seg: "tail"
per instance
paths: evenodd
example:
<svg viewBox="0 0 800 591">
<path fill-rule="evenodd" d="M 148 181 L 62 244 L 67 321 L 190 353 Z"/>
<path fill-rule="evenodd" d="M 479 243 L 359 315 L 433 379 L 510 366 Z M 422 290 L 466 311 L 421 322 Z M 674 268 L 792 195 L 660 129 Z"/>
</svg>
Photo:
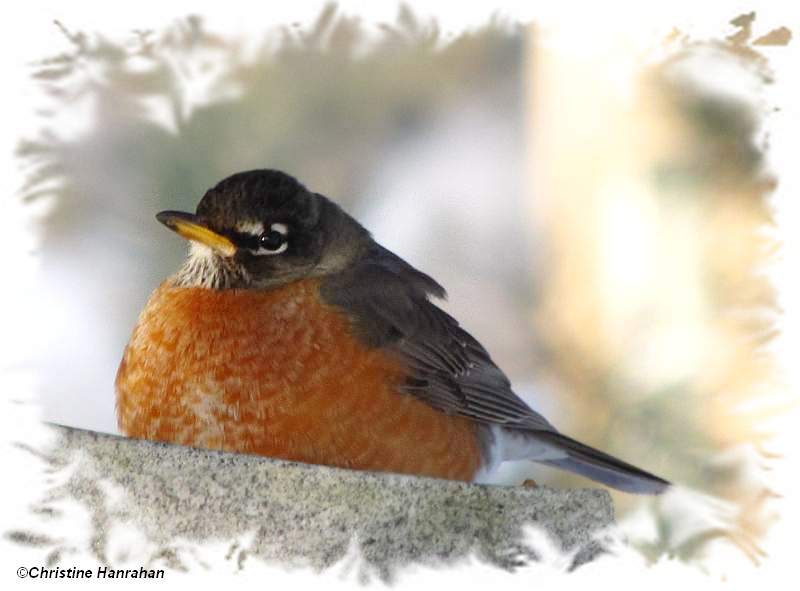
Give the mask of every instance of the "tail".
<svg viewBox="0 0 800 591">
<path fill-rule="evenodd" d="M 567 453 L 568 457 L 563 459 L 536 460 L 543 464 L 552 466 L 576 473 L 609 486 L 616 489 L 635 494 L 659 494 L 663 492 L 670 486 L 670 482 L 607 454 L 554 431 L 536 431 L 535 436 L 540 439 Z"/>
</svg>

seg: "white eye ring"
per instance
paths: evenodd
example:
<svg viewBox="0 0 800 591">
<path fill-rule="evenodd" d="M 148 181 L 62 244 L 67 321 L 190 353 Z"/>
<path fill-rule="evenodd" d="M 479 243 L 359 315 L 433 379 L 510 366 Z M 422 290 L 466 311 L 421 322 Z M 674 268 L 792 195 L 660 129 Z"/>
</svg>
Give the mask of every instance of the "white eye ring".
<svg viewBox="0 0 800 591">
<path fill-rule="evenodd" d="M 281 223 L 272 223 L 267 231 L 262 233 L 259 239 L 260 249 L 255 253 L 259 255 L 275 255 L 284 252 L 288 249 L 288 241 L 286 238 L 288 235 L 288 225 Z M 284 239 L 273 248 L 269 241 L 275 239 L 276 236 Z"/>
<path fill-rule="evenodd" d="M 285 252 L 288 248 L 288 243 L 284 242 L 277 250 L 269 250 L 264 248 L 260 248 L 255 254 L 260 255 L 276 255 Z"/>
<path fill-rule="evenodd" d="M 283 235 L 283 236 L 287 236 L 289 232 L 288 231 L 288 226 L 283 223 L 274 223 L 270 225 L 269 230 L 272 231 L 277 232 Z"/>
</svg>

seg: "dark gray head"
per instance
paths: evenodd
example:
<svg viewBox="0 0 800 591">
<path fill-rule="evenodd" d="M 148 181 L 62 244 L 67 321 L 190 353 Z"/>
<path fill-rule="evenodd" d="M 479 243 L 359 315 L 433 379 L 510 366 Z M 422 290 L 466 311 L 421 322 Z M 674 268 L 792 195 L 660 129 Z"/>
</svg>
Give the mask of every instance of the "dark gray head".
<svg viewBox="0 0 800 591">
<path fill-rule="evenodd" d="M 340 271 L 374 244 L 365 229 L 326 197 L 309 191 L 293 177 L 280 171 L 265 169 L 238 173 L 226 178 L 208 191 L 199 203 L 195 214 L 165 210 L 156 216 L 159 221 L 191 241 L 189 257 L 174 279 L 179 285 L 218 288 L 259 288 L 275 286 L 305 277 L 322 276 Z"/>
</svg>

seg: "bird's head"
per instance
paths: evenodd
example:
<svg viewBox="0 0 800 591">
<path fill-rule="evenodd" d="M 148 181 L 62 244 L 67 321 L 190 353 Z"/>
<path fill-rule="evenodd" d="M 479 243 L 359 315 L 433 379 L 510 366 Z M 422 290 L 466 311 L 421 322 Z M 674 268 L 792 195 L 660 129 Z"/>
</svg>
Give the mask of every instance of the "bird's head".
<svg viewBox="0 0 800 591">
<path fill-rule="evenodd" d="M 194 214 L 174 211 L 163 211 L 156 216 L 159 221 L 191 242 L 188 260 L 175 277 L 177 285 L 216 288 L 263 288 L 277 286 L 306 277 L 322 276 L 342 270 L 372 242 L 368 232 L 335 204 L 323 196 L 309 191 L 292 176 L 276 170 L 255 170 L 235 174 L 223 180 L 205 193 Z"/>
</svg>

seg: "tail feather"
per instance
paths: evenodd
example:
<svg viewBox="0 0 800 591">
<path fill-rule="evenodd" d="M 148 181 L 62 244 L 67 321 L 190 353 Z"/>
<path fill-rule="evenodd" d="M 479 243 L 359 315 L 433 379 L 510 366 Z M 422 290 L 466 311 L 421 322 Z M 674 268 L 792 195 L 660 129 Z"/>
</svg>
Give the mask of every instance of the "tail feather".
<svg viewBox="0 0 800 591">
<path fill-rule="evenodd" d="M 568 457 L 563 459 L 536 460 L 541 463 L 570 471 L 626 492 L 640 494 L 659 494 L 665 491 L 671 484 L 667 481 L 610 455 L 581 443 L 557 432 L 537 431 L 536 437 L 566 452 Z"/>
</svg>

